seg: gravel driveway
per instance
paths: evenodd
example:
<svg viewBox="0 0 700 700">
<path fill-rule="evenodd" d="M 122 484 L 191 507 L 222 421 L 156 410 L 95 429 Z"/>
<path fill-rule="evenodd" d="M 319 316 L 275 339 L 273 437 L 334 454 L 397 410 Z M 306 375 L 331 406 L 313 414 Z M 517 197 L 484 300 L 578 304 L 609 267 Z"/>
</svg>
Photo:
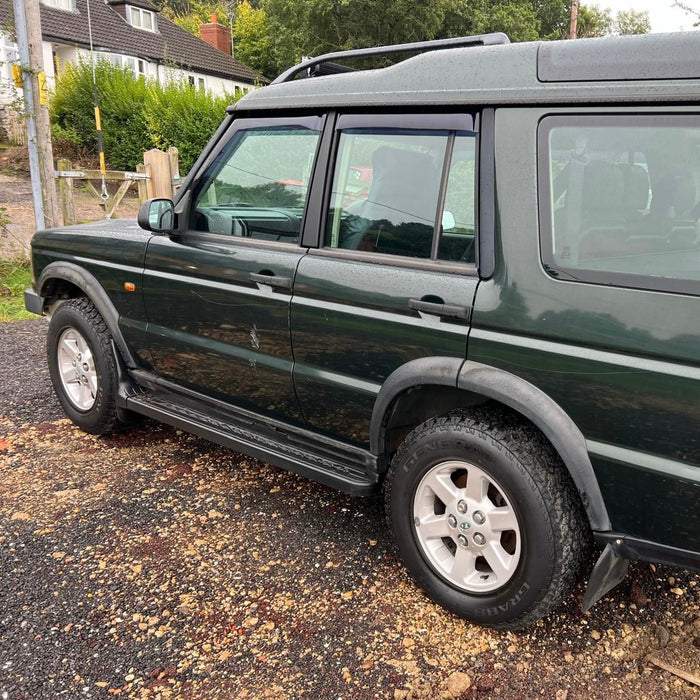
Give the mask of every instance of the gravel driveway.
<svg viewBox="0 0 700 700">
<path fill-rule="evenodd" d="M 462 622 L 425 599 L 406 575 L 389 546 L 379 499 L 354 499 L 172 429 L 148 423 L 106 439 L 85 435 L 64 419 L 51 390 L 44 361 L 45 320 L 0 325 L 0 700 L 75 698 L 304 698 L 551 698 L 555 700 L 627 698 L 699 698 L 700 687 L 654 665 L 649 659 L 684 652 L 697 665 L 700 642 L 700 576 L 659 567 L 634 565 L 628 579 L 587 614 L 580 613 L 581 586 L 556 613 L 523 633 L 497 633 Z"/>
</svg>

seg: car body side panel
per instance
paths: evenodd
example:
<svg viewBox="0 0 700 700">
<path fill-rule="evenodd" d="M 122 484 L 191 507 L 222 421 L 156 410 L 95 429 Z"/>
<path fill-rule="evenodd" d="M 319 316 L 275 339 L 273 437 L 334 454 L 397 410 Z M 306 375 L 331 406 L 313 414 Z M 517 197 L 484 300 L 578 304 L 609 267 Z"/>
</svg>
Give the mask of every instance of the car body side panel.
<svg viewBox="0 0 700 700">
<path fill-rule="evenodd" d="M 502 260 L 493 279 L 480 285 L 475 304 L 468 359 L 501 368 L 528 380 L 560 404 L 584 435 L 614 530 L 686 549 L 700 549 L 700 335 L 700 299 L 692 296 L 563 281 L 546 275 L 539 258 L 537 198 L 537 124 L 545 110 L 510 109 L 496 111 L 496 166 L 500 224 L 497 259 Z"/>
<path fill-rule="evenodd" d="M 294 246 L 247 245 L 231 237 L 204 235 L 189 233 L 170 237 L 158 235 L 149 245 L 144 283 L 149 340 L 155 369 L 166 378 L 219 399 L 265 414 L 274 415 L 293 421 L 299 415 L 292 382 L 292 363 L 289 334 L 289 291 L 254 282 L 249 275 L 271 274 L 289 279 L 289 288 L 299 259 L 304 249 Z"/>
<path fill-rule="evenodd" d="M 146 320 L 141 286 L 146 246 L 153 235 L 142 230 L 134 220 L 109 220 L 73 227 L 68 227 L 37 232 L 32 241 L 34 275 L 38 281 L 46 267 L 52 263 L 67 263 L 74 268 L 73 272 L 83 270 L 93 277 L 108 297 L 116 312 L 116 320 L 125 342 L 141 363 L 148 367 L 150 360 L 145 332 Z M 58 272 L 58 266 L 53 266 L 57 272 L 44 274 L 43 288 L 36 290 L 45 296 L 51 279 L 62 279 L 72 283 L 72 276 Z M 126 291 L 124 283 L 132 283 L 135 287 L 134 291 Z M 87 295 L 88 291 L 84 286 L 77 284 Z"/>
<path fill-rule="evenodd" d="M 408 309 L 408 300 L 429 294 L 440 297 L 445 303 L 470 308 L 477 283 L 476 274 L 454 275 L 416 267 L 405 267 L 324 254 L 310 254 L 301 260 L 296 279 L 291 315 L 292 339 L 295 362 L 295 383 L 301 406 L 310 427 L 336 437 L 369 447 L 371 411 L 383 382 L 397 368 L 414 359 L 438 355 L 465 358 L 468 327 L 466 320 L 439 318 Z"/>
</svg>

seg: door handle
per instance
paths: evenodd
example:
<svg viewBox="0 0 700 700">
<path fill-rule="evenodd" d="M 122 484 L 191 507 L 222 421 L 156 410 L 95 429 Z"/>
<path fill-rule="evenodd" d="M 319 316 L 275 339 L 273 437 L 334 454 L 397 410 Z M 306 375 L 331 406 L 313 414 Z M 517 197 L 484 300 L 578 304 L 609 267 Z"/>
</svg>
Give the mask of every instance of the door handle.
<svg viewBox="0 0 700 700">
<path fill-rule="evenodd" d="M 464 320 L 467 320 L 469 316 L 469 307 L 456 305 L 451 305 L 442 303 L 425 301 L 411 298 L 408 302 L 408 308 L 414 310 L 441 317 L 452 317 Z"/>
<path fill-rule="evenodd" d="M 291 289 L 292 285 L 292 278 L 266 274 L 250 273 L 249 279 L 254 282 L 267 285 L 273 287 L 287 289 Z"/>
</svg>

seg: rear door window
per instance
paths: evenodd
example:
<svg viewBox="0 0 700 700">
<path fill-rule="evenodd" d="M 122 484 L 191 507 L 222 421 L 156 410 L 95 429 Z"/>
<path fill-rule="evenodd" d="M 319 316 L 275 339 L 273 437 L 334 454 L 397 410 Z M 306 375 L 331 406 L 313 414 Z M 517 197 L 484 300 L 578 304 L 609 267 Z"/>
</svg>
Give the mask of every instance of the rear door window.
<svg viewBox="0 0 700 700">
<path fill-rule="evenodd" d="M 334 173 L 331 203 L 324 242 L 327 247 L 373 252 L 377 254 L 457 262 L 475 263 L 474 199 L 475 195 L 475 133 L 465 131 L 356 128 L 341 131 Z"/>
</svg>

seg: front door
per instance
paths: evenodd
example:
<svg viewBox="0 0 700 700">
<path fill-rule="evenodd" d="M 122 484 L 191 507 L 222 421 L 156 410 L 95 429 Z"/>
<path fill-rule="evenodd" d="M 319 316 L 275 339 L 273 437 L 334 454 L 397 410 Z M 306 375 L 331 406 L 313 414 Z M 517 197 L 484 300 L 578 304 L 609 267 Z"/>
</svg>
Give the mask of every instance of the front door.
<svg viewBox="0 0 700 700">
<path fill-rule="evenodd" d="M 295 270 L 304 252 L 299 243 L 309 181 L 322 126 L 322 118 L 310 116 L 297 118 L 243 119 L 234 121 L 215 158 L 193 183 L 186 231 L 169 236 L 154 236 L 148 247 L 144 280 L 148 333 L 154 368 L 160 375 L 188 389 L 265 414 L 292 420 L 298 419 L 298 408 L 292 385 L 292 361 L 289 330 L 289 307 Z"/>
</svg>

